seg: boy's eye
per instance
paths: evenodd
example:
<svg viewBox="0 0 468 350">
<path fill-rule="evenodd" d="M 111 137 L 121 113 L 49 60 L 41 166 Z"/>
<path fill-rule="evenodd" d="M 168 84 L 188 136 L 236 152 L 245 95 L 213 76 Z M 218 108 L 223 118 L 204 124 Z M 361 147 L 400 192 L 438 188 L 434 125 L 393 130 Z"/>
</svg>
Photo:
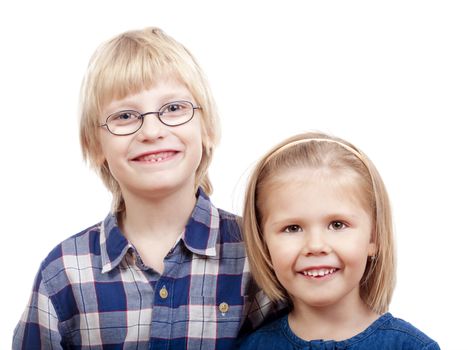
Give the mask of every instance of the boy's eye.
<svg viewBox="0 0 468 350">
<path fill-rule="evenodd" d="M 114 114 L 110 117 L 108 122 L 115 123 L 123 123 L 135 121 L 139 119 L 139 115 L 137 113 L 133 113 L 130 111 L 123 111 Z"/>
<path fill-rule="evenodd" d="M 346 226 L 346 224 L 340 221 L 332 221 L 329 225 L 329 229 L 334 230 L 341 230 L 348 226 Z"/>
<path fill-rule="evenodd" d="M 120 114 L 116 116 L 118 117 L 116 119 L 126 120 L 134 118 L 134 115 L 131 114 L 127 112 L 123 113 Z"/>
<path fill-rule="evenodd" d="M 182 108 L 181 107 L 181 106 L 177 104 L 169 104 L 171 105 L 167 106 L 167 111 L 170 112 L 174 112 Z"/>
<path fill-rule="evenodd" d="M 191 108 L 191 104 L 185 101 L 180 101 L 178 102 L 170 103 L 162 107 L 161 112 L 162 115 L 179 116 L 187 113 L 190 112 Z"/>
<path fill-rule="evenodd" d="M 301 226 L 297 225 L 293 224 L 295 225 L 289 225 L 284 228 L 283 231 L 287 233 L 291 233 L 302 232 L 302 230 Z"/>
</svg>

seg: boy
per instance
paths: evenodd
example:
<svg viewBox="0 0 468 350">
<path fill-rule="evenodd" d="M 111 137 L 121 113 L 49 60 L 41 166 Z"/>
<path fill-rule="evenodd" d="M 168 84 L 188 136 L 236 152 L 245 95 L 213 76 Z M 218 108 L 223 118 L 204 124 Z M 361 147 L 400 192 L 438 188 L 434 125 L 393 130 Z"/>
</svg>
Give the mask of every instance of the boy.
<svg viewBox="0 0 468 350">
<path fill-rule="evenodd" d="M 103 221 L 62 242 L 44 259 L 37 276 L 29 303 L 15 331 L 13 348 L 127 349 L 131 348 L 200 349 L 228 349 L 232 347 L 242 322 L 247 330 L 259 324 L 269 312 L 272 304 L 252 284 L 235 216 L 214 207 L 208 197 L 212 188 L 206 172 L 219 136 L 218 121 L 212 97 L 202 71 L 190 53 L 180 44 L 156 27 L 121 34 L 101 46 L 92 58 L 82 89 L 82 103 L 80 133 L 84 157 L 94 167 L 113 196 L 113 210 Z"/>
</svg>

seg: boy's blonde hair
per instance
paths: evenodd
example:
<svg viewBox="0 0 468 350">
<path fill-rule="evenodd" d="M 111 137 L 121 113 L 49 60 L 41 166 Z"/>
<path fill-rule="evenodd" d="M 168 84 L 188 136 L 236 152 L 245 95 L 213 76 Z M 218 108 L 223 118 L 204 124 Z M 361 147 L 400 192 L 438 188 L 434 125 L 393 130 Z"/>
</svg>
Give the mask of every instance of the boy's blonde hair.
<svg viewBox="0 0 468 350">
<path fill-rule="evenodd" d="M 280 283 L 275 274 L 269 252 L 263 236 L 262 208 L 266 199 L 274 197 L 272 187 L 280 178 L 283 173 L 292 169 L 308 167 L 315 169 L 325 169 L 345 176 L 350 179 L 352 185 L 357 186 L 359 199 L 372 216 L 373 224 L 372 241 L 376 246 L 376 253 L 374 257 L 369 259 L 363 276 L 360 283 L 360 293 L 361 297 L 371 309 L 380 314 L 386 312 L 390 303 L 395 283 L 395 262 L 393 232 L 391 212 L 389 200 L 384 184 L 376 168 L 366 155 L 351 144 L 341 139 L 321 133 L 312 132 L 294 136 L 281 143 L 269 151 L 256 165 L 247 185 L 244 209 L 243 231 L 252 274 L 259 285 L 272 300 L 279 301 L 288 301 L 288 293 Z"/>
<path fill-rule="evenodd" d="M 96 51 L 90 61 L 81 89 L 80 132 L 80 139 L 82 151 L 85 160 L 96 170 L 106 186 L 111 192 L 113 196 L 113 212 L 121 212 L 125 210 L 125 205 L 119 185 L 110 172 L 107 162 L 103 160 L 99 132 L 100 118 L 104 107 L 114 99 L 120 99 L 150 87 L 160 78 L 169 77 L 177 79 L 188 88 L 195 100 L 195 104 L 201 106 L 202 141 L 203 147 L 201 162 L 196 170 L 196 187 L 200 186 L 207 194 L 211 194 L 212 188 L 207 172 L 211 160 L 214 146 L 218 143 L 220 131 L 218 117 L 215 104 L 207 81 L 200 67 L 193 56 L 185 47 L 158 28 L 152 27 L 141 30 L 129 31 L 121 34 L 102 44 Z"/>
</svg>

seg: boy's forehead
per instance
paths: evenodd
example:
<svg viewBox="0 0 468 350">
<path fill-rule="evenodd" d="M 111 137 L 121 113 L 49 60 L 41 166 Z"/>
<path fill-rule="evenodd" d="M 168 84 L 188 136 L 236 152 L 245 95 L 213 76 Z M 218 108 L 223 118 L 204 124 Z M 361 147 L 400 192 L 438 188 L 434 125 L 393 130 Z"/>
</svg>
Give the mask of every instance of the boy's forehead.
<svg viewBox="0 0 468 350">
<path fill-rule="evenodd" d="M 101 110 L 105 112 L 107 110 L 119 105 L 127 103 L 137 103 L 143 98 L 147 97 L 151 98 L 155 98 L 155 103 L 158 100 L 166 101 L 174 98 L 179 99 L 185 99 L 192 100 L 193 96 L 187 84 L 183 82 L 180 78 L 176 76 L 160 75 L 148 83 L 141 82 L 139 85 L 129 85 L 126 89 L 120 88 L 109 89 L 107 93 L 103 93 L 100 99 L 101 101 Z"/>
</svg>

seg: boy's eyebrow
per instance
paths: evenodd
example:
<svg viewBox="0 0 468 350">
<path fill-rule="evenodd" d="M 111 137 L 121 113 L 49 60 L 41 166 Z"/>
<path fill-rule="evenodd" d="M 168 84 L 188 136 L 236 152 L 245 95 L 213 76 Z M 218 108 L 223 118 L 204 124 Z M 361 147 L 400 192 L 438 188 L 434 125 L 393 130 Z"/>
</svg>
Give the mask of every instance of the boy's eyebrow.
<svg viewBox="0 0 468 350">
<path fill-rule="evenodd" d="M 180 100 L 187 100 L 191 102 L 194 102 L 192 96 L 185 93 L 177 93 L 173 92 L 175 93 L 171 93 L 164 95 L 165 96 L 161 97 L 161 101 L 166 101 L 161 103 L 163 104 L 166 103 L 173 101 Z"/>
<path fill-rule="evenodd" d="M 193 98 L 190 93 L 188 93 L 184 91 L 176 92 L 178 91 L 170 91 L 172 92 L 165 93 L 161 95 L 160 95 L 158 99 L 161 105 L 162 105 L 169 102 L 179 100 L 188 100 L 192 102 Z M 123 98 L 124 99 L 116 100 L 112 101 L 109 105 L 111 105 L 115 103 L 116 105 L 123 104 L 136 104 L 137 102 L 134 97 L 134 95 L 130 95 Z"/>
<path fill-rule="evenodd" d="M 132 95 L 124 98 L 120 100 L 115 100 L 109 103 L 107 107 L 103 110 L 108 114 L 113 112 L 116 110 L 127 109 L 134 110 L 138 111 L 140 109 L 138 101 L 132 98 L 134 96 Z M 154 105 L 153 109 L 158 109 L 165 104 L 170 102 L 182 100 L 186 100 L 190 102 L 195 103 L 194 98 L 186 93 L 182 92 L 182 93 L 172 92 L 163 95 L 159 97 L 159 101 Z"/>
</svg>

